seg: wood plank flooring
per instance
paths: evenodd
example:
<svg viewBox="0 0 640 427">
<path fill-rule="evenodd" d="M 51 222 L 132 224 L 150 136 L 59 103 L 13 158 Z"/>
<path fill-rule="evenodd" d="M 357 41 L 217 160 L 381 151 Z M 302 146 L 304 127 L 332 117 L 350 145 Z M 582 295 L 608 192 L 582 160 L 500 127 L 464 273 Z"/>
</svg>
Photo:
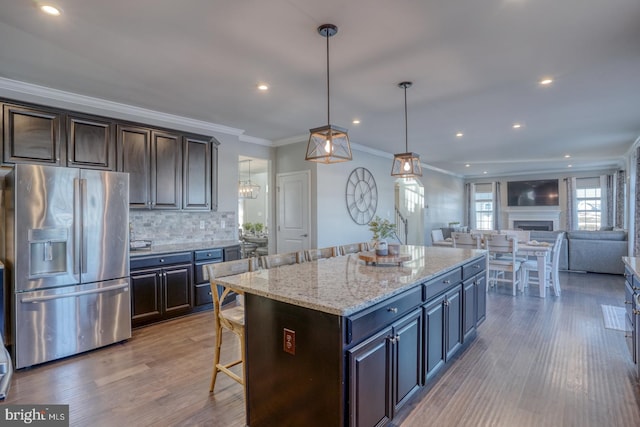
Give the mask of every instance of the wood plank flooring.
<svg viewBox="0 0 640 427">
<path fill-rule="evenodd" d="M 612 275 L 561 273 L 562 297 L 536 298 L 536 287 L 514 298 L 504 286 L 488 293 L 488 319 L 481 325 L 476 339 L 431 389 L 413 399 L 393 422 L 394 427 L 441 426 L 640 426 L 640 387 L 622 332 L 604 328 L 600 303 L 621 306 L 624 298 L 624 277 Z M 130 341 L 81 355 L 16 372 L 5 403 L 69 403 L 71 426 L 244 426 L 244 398 L 241 386 L 220 374 L 214 395 L 208 393 L 214 341 L 212 313 L 207 312 L 136 330 Z M 231 358 L 239 350 L 235 337 L 225 334 L 223 348 Z"/>
</svg>

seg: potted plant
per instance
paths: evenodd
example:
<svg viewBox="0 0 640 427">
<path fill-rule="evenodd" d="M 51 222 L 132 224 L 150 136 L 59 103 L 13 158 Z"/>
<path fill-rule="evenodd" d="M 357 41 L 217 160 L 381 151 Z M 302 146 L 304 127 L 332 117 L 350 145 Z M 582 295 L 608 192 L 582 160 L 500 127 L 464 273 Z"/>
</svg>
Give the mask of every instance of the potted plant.
<svg viewBox="0 0 640 427">
<path fill-rule="evenodd" d="M 391 223 L 388 219 L 383 219 L 376 215 L 369 223 L 369 228 L 373 235 L 373 239 L 376 250 L 376 255 L 380 256 L 384 256 L 388 255 L 388 248 L 386 239 L 394 235 L 395 229 L 395 225 Z"/>
<path fill-rule="evenodd" d="M 262 223 L 254 223 L 253 226 L 255 233 L 258 234 L 262 233 L 264 229 L 264 224 Z"/>
<path fill-rule="evenodd" d="M 243 228 L 246 234 L 247 233 L 253 233 L 254 229 L 254 225 L 250 222 L 244 222 L 243 224 Z"/>
</svg>

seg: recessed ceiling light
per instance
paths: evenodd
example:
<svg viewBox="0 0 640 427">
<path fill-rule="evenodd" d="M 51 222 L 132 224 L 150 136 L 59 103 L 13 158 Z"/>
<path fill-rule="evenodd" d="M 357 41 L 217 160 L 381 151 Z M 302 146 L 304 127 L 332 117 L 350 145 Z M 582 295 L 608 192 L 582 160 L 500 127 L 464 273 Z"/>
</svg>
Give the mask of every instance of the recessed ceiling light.
<svg viewBox="0 0 640 427">
<path fill-rule="evenodd" d="M 565 153 L 564 158 L 569 158 L 572 156 L 568 154 L 566 154 Z"/>
<path fill-rule="evenodd" d="M 355 119 L 351 122 L 354 124 L 359 124 L 361 123 L 359 119 Z"/>
<path fill-rule="evenodd" d="M 40 8 L 43 12 L 49 15 L 56 16 L 60 16 L 61 14 L 61 10 L 51 5 L 44 5 L 40 6 Z"/>
<path fill-rule="evenodd" d="M 470 164 L 466 163 L 468 164 L 465 164 L 465 167 L 468 167 L 466 168 L 470 167 Z"/>
<path fill-rule="evenodd" d="M 566 167 L 571 168 L 572 168 L 572 165 L 570 164 Z"/>
<path fill-rule="evenodd" d="M 465 134 L 462 132 L 457 132 L 456 135 L 456 137 L 460 138 L 461 137 Z"/>
<path fill-rule="evenodd" d="M 513 129 L 518 129 L 522 127 L 523 126 L 519 123 L 515 123 L 512 125 Z"/>
<path fill-rule="evenodd" d="M 266 91 L 270 88 L 269 87 L 267 84 L 261 83 L 262 84 L 258 84 L 257 89 L 261 91 Z"/>
<path fill-rule="evenodd" d="M 483 171 L 483 174 L 487 174 L 488 172 L 487 171 Z"/>
<path fill-rule="evenodd" d="M 553 83 L 553 79 L 549 78 L 545 78 L 541 80 L 540 80 L 539 84 L 542 85 L 551 85 L 549 84 Z"/>
</svg>

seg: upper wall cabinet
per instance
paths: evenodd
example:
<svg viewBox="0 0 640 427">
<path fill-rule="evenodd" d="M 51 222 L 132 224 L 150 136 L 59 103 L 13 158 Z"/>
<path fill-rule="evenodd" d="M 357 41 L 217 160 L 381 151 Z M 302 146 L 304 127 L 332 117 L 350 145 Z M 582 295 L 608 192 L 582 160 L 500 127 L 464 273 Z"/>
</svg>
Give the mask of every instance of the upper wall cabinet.
<svg viewBox="0 0 640 427">
<path fill-rule="evenodd" d="M 115 153 L 115 127 L 113 123 L 107 119 L 73 114 L 67 114 L 67 166 L 106 170 L 112 171 L 116 170 Z"/>
<path fill-rule="evenodd" d="M 183 140 L 183 209 L 188 210 L 208 210 L 217 208 L 217 184 L 212 194 L 212 168 L 217 169 L 217 156 L 212 156 L 212 152 L 217 154 L 217 144 L 211 142 L 209 138 L 185 136 Z M 211 165 L 215 160 L 215 165 Z"/>
<path fill-rule="evenodd" d="M 180 135 L 136 126 L 119 125 L 117 129 L 118 161 L 118 170 L 130 173 L 130 208 L 159 209 L 180 209 L 182 204 L 181 196 L 182 184 L 182 148 Z"/>
<path fill-rule="evenodd" d="M 65 165 L 65 159 L 60 157 L 65 154 L 61 148 L 64 123 L 62 119 L 63 113 L 54 109 L 42 108 L 35 108 L 10 104 L 3 104 L 3 163 L 32 163 L 54 165 Z"/>
</svg>

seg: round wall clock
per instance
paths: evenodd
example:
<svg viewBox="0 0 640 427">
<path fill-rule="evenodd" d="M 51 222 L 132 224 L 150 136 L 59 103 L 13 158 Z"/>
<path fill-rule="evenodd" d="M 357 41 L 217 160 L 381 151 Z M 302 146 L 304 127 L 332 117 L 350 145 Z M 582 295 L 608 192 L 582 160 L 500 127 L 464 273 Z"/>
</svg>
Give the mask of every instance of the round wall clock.
<svg viewBox="0 0 640 427">
<path fill-rule="evenodd" d="M 347 209 L 353 221 L 359 224 L 367 224 L 373 217 L 377 208 L 378 196 L 376 183 L 374 178 L 370 171 L 362 167 L 357 167 L 351 173 L 347 181 L 345 196 Z"/>
</svg>

